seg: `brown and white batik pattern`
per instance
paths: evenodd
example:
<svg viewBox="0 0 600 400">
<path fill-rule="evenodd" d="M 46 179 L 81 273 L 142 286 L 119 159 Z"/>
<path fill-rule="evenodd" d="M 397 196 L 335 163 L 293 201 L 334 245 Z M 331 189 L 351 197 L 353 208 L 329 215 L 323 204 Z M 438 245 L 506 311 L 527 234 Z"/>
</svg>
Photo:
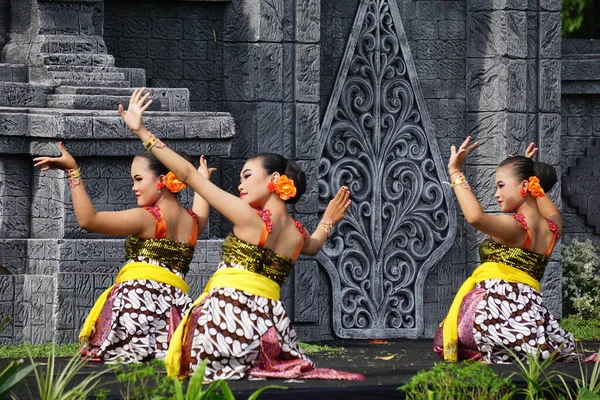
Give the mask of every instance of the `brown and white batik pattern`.
<svg viewBox="0 0 600 400">
<path fill-rule="evenodd" d="M 520 283 L 512 283 L 498 279 L 492 279 L 478 283 L 477 288 L 485 289 L 485 293 L 476 308 L 473 332 L 475 342 L 482 354 L 484 361 L 495 363 L 510 362 L 511 357 L 504 347 L 509 348 L 524 360 L 527 354 L 534 355 L 537 351 L 541 351 L 541 357 L 545 359 L 556 349 L 562 357 L 563 361 L 573 361 L 577 359 L 573 335 L 567 332 L 559 326 L 558 322 L 542 303 L 542 297 L 540 293 L 530 286 Z"/>
<path fill-rule="evenodd" d="M 191 306 L 192 300 L 188 295 L 179 289 L 167 284 L 151 280 L 133 280 L 118 284 L 112 289 L 102 310 L 94 332 L 90 340 L 88 349 L 83 349 L 83 353 L 95 359 L 106 362 L 138 362 L 156 359 L 164 359 L 172 333 L 181 319 L 181 317 Z M 129 261 L 140 261 L 167 268 L 156 261 L 146 258 L 142 258 Z M 182 274 L 168 269 L 172 272 L 183 278 Z"/>
<path fill-rule="evenodd" d="M 229 288 L 213 289 L 201 304 L 195 307 L 191 314 L 188 326 L 195 327 L 190 343 L 185 343 L 183 352 L 185 362 L 193 371 L 206 359 L 208 363 L 205 374 L 205 380 L 226 379 L 240 379 L 245 377 L 254 364 L 259 354 L 261 337 L 272 327 L 276 330 L 281 347 L 279 355 L 280 359 L 303 359 L 312 364 L 296 344 L 296 333 L 291 327 L 289 318 L 285 311 L 281 302 Z"/>
</svg>

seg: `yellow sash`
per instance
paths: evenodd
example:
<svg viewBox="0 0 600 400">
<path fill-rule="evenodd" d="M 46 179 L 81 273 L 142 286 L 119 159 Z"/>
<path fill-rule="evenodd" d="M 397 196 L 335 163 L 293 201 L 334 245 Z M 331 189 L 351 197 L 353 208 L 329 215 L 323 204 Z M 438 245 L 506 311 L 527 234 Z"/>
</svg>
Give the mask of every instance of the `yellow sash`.
<svg viewBox="0 0 600 400">
<path fill-rule="evenodd" d="M 193 304 L 181 321 L 171 339 L 165 359 L 166 368 L 169 376 L 183 379 L 187 376 L 180 376 L 181 361 L 183 344 L 186 340 L 185 335 L 186 326 L 193 307 L 201 303 L 211 290 L 218 288 L 231 288 L 274 300 L 280 300 L 280 286 L 272 280 L 262 275 L 242 269 L 234 268 L 222 268 L 217 270 L 205 287 L 203 292 Z"/>
<path fill-rule="evenodd" d="M 116 283 L 104 291 L 96 301 L 86 319 L 79 335 L 80 341 L 84 341 L 88 340 L 92 333 L 102 309 L 111 290 L 118 284 L 126 281 L 135 280 L 151 280 L 167 284 L 178 288 L 188 294 L 189 288 L 185 280 L 162 267 L 142 262 L 131 262 L 122 267 L 116 279 Z"/>
<path fill-rule="evenodd" d="M 463 299 L 469 291 L 473 289 L 478 282 L 491 279 L 501 279 L 510 282 L 522 283 L 530 286 L 539 292 L 540 288 L 540 283 L 536 280 L 526 273 L 518 269 L 504 264 L 493 262 L 486 262 L 479 266 L 460 288 L 453 301 L 446 318 L 443 323 L 444 360 L 449 361 L 457 361 L 458 327 L 458 315 Z"/>
</svg>

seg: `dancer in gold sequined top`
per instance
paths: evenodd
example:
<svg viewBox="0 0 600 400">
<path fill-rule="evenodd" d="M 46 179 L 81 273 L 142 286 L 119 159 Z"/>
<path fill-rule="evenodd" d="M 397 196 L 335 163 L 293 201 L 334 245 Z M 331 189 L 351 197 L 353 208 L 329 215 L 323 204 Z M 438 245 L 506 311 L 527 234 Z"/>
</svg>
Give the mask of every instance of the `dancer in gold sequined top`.
<svg viewBox="0 0 600 400">
<path fill-rule="evenodd" d="M 120 107 L 121 116 L 127 125 L 159 159 L 233 224 L 233 232 L 225 239 L 222 249 L 222 258 L 217 270 L 176 331 L 165 360 L 170 375 L 185 377 L 206 360 L 205 380 L 226 379 L 240 379 L 246 376 L 288 378 L 363 379 L 362 375 L 315 368 L 296 343 L 296 335 L 280 299 L 280 287 L 291 272 L 294 263 L 300 254 L 313 255 L 319 251 L 331 233 L 333 226 L 343 218 L 350 204 L 349 191 L 344 187 L 340 189 L 325 211 L 321 221 L 310 237 L 299 222 L 294 220 L 287 210 L 286 204 L 295 204 L 306 190 L 305 174 L 296 163 L 276 154 L 261 154 L 246 161 L 240 175 L 239 198 L 220 189 L 200 174 L 185 160 L 169 149 L 143 126 L 142 114 L 151 102 L 142 88 L 133 93 L 127 113 Z"/>
<path fill-rule="evenodd" d="M 99 361 L 136 362 L 165 357 L 171 336 L 181 319 L 192 303 L 185 280 L 193 255 L 198 234 L 202 232 L 206 224 L 209 206 L 198 194 L 194 200 L 193 211 L 183 207 L 177 199 L 177 193 L 186 186 L 148 151 L 135 157 L 131 166 L 132 187 L 139 207 L 123 211 L 97 213 L 83 185 L 82 174 L 73 158 L 61 142 L 60 147 L 61 157 L 39 157 L 34 160 L 36 167 L 41 167 L 43 171 L 54 168 L 64 170 L 70 186 L 74 209 L 79 225 L 88 231 L 112 235 L 128 235 L 125 244 L 125 256 L 126 262 L 119 272 L 116 283 L 105 291 L 96 302 L 85 321 L 79 336 L 83 355 Z M 200 172 L 209 178 L 211 171 L 207 168 L 205 160 L 201 160 Z"/>
<path fill-rule="evenodd" d="M 469 136 L 458 149 L 452 146 L 448 167 L 452 187 L 467 223 L 490 237 L 480 245 L 481 264 L 459 289 L 446 318 L 438 330 L 434 339 L 434 348 L 447 362 L 468 359 L 497 363 L 510 362 L 513 353 L 522 360 L 539 352 L 543 358 L 547 358 L 556 350 L 563 360 L 576 359 L 573 336 L 562 329 L 543 303 L 539 284 L 562 228 L 562 219 L 556 206 L 545 194 L 557 181 L 554 168 L 544 163 L 535 162 L 531 159 L 537 151 L 532 142 L 528 147 L 525 156 L 510 157 L 500 163 L 495 176 L 496 198 L 504 215 L 498 215 L 485 212 L 470 188 L 462 169 L 467 156 L 477 147 L 478 143 L 471 144 Z"/>
</svg>

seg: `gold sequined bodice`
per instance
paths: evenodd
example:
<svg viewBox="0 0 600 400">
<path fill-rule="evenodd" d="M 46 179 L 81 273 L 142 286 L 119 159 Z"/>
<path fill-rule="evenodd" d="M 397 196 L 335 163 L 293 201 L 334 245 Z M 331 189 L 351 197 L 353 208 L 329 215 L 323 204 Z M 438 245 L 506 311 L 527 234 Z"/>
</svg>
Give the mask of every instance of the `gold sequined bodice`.
<svg viewBox="0 0 600 400">
<path fill-rule="evenodd" d="M 144 257 L 152 259 L 168 267 L 185 275 L 189 270 L 189 265 L 193 258 L 195 247 L 188 244 L 164 238 L 156 239 L 144 239 L 133 235 L 128 237 L 125 242 L 125 249 L 126 259 L 134 259 L 140 257 Z"/>
<path fill-rule="evenodd" d="M 276 282 L 281 286 L 292 271 L 293 266 L 293 262 L 291 258 L 277 254 L 270 249 L 262 248 L 256 245 L 250 244 L 239 239 L 232 233 L 224 240 L 222 247 L 222 261 L 226 264 L 244 268 L 249 271 L 260 274 Z"/>
<path fill-rule="evenodd" d="M 486 239 L 481 245 L 479 251 L 481 262 L 495 262 L 505 264 L 513 267 L 525 272 L 538 281 L 542 279 L 549 257 L 545 255 L 514 247 L 503 245 L 491 239 Z"/>
</svg>

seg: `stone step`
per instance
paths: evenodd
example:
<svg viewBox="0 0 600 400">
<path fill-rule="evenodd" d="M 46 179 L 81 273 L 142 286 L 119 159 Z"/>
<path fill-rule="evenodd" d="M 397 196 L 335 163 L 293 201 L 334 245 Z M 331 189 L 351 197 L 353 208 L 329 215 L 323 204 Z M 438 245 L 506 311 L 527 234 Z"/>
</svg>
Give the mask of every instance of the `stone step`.
<svg viewBox="0 0 600 400">
<path fill-rule="evenodd" d="M 130 87 L 130 82 L 125 80 L 114 81 L 102 80 L 86 80 L 60 79 L 55 79 L 54 82 L 57 86 L 82 86 L 89 87 L 93 86 L 100 87 L 106 87 L 123 88 Z"/>
<path fill-rule="evenodd" d="M 97 144 L 102 145 L 96 139 L 128 139 L 137 140 L 133 134 L 126 128 L 116 110 L 95 110 L 53 109 L 30 109 L 28 117 L 29 121 L 29 136 L 38 138 L 57 139 L 94 139 Z M 145 125 L 159 137 L 165 139 L 176 139 L 188 142 L 199 139 L 230 139 L 235 133 L 235 125 L 233 119 L 229 113 L 219 112 L 182 112 L 150 111 L 144 114 Z"/>
<path fill-rule="evenodd" d="M 2 82 L 0 85 L 0 106 L 15 107 L 45 107 L 46 103 L 47 95 L 53 92 L 53 86 L 18 82 Z"/>
<path fill-rule="evenodd" d="M 186 88 L 146 88 L 150 92 L 155 104 L 158 101 L 161 105 L 160 110 L 167 111 L 189 111 L 189 90 Z M 56 88 L 55 95 L 82 95 L 97 96 L 118 97 L 120 102 L 112 104 L 128 104 L 128 101 L 135 88 L 130 87 L 122 88 L 109 87 L 61 86 Z M 114 109 L 113 107 L 109 107 L 104 109 Z"/>
<path fill-rule="evenodd" d="M 126 108 L 128 107 L 130 96 L 121 96 L 90 94 L 56 94 L 54 95 L 49 95 L 47 101 L 47 106 L 51 108 L 73 109 L 86 110 L 117 110 L 119 104 L 121 104 Z M 187 111 L 187 109 L 181 110 L 176 110 L 170 109 L 169 101 L 161 102 L 161 99 L 155 99 L 147 110 L 154 111 Z"/>
<path fill-rule="evenodd" d="M 93 35 L 42 35 L 43 43 L 42 41 L 41 52 L 46 53 L 61 53 L 92 54 L 106 54 L 106 46 L 103 39 L 101 37 Z"/>
<path fill-rule="evenodd" d="M 28 68 L 26 65 L 16 64 L 8 64 L 2 63 L 0 66 L 0 82 L 27 82 L 28 76 Z"/>
<path fill-rule="evenodd" d="M 111 67 L 114 66 L 114 56 L 107 54 L 73 54 L 51 53 L 42 53 L 44 65 L 56 65 L 101 66 L 107 66 Z"/>
<path fill-rule="evenodd" d="M 58 71 L 57 71 L 50 72 L 51 77 L 56 80 L 70 80 L 93 81 L 98 81 L 102 80 L 107 81 L 117 81 L 121 80 L 125 81 L 125 74 L 118 72 L 109 72 L 105 73 L 101 72 L 95 72 L 91 73 L 85 72 Z"/>
<path fill-rule="evenodd" d="M 62 72 L 85 73 L 113 73 L 122 72 L 120 68 L 112 66 L 89 66 L 67 65 L 49 65 L 45 67 L 47 71 L 52 72 Z"/>
</svg>

